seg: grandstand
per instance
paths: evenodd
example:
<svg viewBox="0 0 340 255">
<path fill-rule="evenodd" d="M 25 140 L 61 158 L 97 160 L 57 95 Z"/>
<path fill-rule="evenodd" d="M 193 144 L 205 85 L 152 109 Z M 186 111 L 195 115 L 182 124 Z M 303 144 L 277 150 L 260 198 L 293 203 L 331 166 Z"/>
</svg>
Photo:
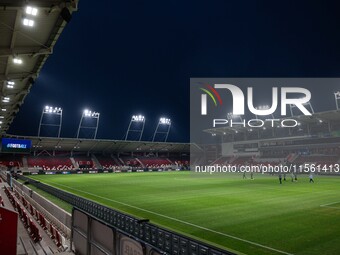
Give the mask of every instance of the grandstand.
<svg viewBox="0 0 340 255">
<path fill-rule="evenodd" d="M 37 169 L 41 169 L 45 171 L 52 170 L 58 171 L 67 170 L 72 170 L 73 166 L 71 161 L 70 159 L 66 157 L 56 156 L 57 157 L 49 156 L 34 156 L 30 157 L 26 157 L 27 163 L 27 167 L 28 169 L 32 168 Z M 23 162 L 25 162 L 24 158 L 22 158 Z"/>
<path fill-rule="evenodd" d="M 95 158 L 98 160 L 98 164 L 104 169 L 115 169 L 120 167 L 124 165 L 123 162 L 121 162 L 119 158 L 111 154 L 105 155 L 99 154 L 95 154 Z"/>
<path fill-rule="evenodd" d="M 248 164 L 259 165 L 259 164 L 274 165 L 281 164 L 285 162 L 301 166 L 307 163 L 329 168 L 330 165 L 339 163 L 340 159 L 340 111 L 331 111 L 316 113 L 310 116 L 290 116 L 299 123 L 296 127 L 290 128 L 284 128 L 268 124 L 260 128 L 247 128 L 241 125 L 232 127 L 228 126 L 204 130 L 208 133 L 220 137 L 221 143 L 214 145 L 206 145 L 202 146 L 206 154 L 205 162 L 209 164 L 236 165 Z M 202 157 L 200 162 L 202 163 Z"/>
<path fill-rule="evenodd" d="M 6 136 L 12 138 L 23 139 L 32 141 L 32 150 L 30 155 L 25 154 L 19 155 L 3 154 L 0 159 L 2 163 L 10 169 L 19 169 L 24 172 L 38 172 L 39 170 L 50 171 L 78 170 L 105 169 L 110 169 L 121 170 L 128 169 L 127 167 L 147 169 L 171 168 L 176 169 L 184 167 L 188 170 L 189 164 L 189 157 L 190 145 L 186 143 L 143 142 L 111 140 L 76 139 L 70 138 L 56 138 L 16 136 Z"/>
</svg>

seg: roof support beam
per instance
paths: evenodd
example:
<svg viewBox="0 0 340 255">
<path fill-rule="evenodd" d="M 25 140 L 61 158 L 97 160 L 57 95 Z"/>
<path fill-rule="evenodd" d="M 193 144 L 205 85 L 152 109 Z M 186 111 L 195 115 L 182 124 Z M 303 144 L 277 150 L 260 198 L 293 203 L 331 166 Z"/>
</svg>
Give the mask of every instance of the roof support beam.
<svg viewBox="0 0 340 255">
<path fill-rule="evenodd" d="M 108 145 L 104 150 L 103 148 L 103 152 L 108 151 L 110 151 L 111 148 L 116 145 L 116 142 L 114 141 Z"/>
<path fill-rule="evenodd" d="M 12 73 L 9 75 L 0 74 L 0 82 L 10 80 L 23 80 L 27 79 L 31 77 L 34 79 L 37 77 L 36 73 L 30 72 L 21 72 L 19 73 Z"/>
<path fill-rule="evenodd" d="M 0 50 L 0 58 L 8 57 L 16 55 L 22 56 L 25 55 L 32 56 L 34 57 L 38 55 L 45 55 L 51 54 L 53 53 L 51 49 L 47 49 L 44 47 L 27 47 L 9 48 L 11 49 L 1 47 Z M 13 35 L 15 33 L 14 31 Z"/>
<path fill-rule="evenodd" d="M 21 15 L 22 17 L 22 11 L 17 9 L 15 22 L 13 27 L 13 31 L 10 44 L 10 49 L 11 51 L 14 47 L 18 31 L 18 27 L 20 23 Z M 10 58 L 8 55 L 6 68 L 5 72 L 5 76 L 7 76 L 9 71 L 10 62 Z"/>
</svg>

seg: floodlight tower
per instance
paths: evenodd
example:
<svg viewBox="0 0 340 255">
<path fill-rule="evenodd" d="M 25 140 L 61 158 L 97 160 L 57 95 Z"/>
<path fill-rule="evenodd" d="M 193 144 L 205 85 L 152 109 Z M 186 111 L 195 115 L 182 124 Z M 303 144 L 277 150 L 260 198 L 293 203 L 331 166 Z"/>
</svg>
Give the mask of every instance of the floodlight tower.
<svg viewBox="0 0 340 255">
<path fill-rule="evenodd" d="M 243 122 L 243 120 L 241 116 L 240 115 L 236 115 L 231 112 L 230 111 L 227 115 L 227 119 L 229 120 L 238 119 L 242 122 Z"/>
<path fill-rule="evenodd" d="M 336 107 L 336 109 L 339 110 L 339 106 L 338 101 L 340 98 L 340 91 L 336 91 L 338 92 L 334 92 Z"/>
<path fill-rule="evenodd" d="M 79 123 L 77 134 L 77 138 L 79 138 L 80 130 L 83 129 L 93 129 L 94 131 L 94 138 L 92 139 L 96 139 L 97 131 L 98 130 L 100 113 L 99 112 L 91 111 L 87 109 L 85 109 L 82 114 L 82 116 Z M 92 126 L 88 125 L 87 126 L 85 122 L 84 124 L 84 118 L 87 119 L 94 119 L 96 123 L 96 124 Z"/>
<path fill-rule="evenodd" d="M 42 111 L 38 131 L 38 137 L 40 137 L 42 125 L 43 126 L 58 127 L 58 132 L 57 137 L 60 137 L 62 122 L 62 115 L 63 111 L 62 108 L 58 107 L 49 106 L 45 106 Z M 53 123 L 46 121 L 46 118 L 43 118 L 46 116 L 54 116 L 58 118 L 58 123 Z"/>
<path fill-rule="evenodd" d="M 266 110 L 270 109 L 270 106 L 268 105 L 261 105 L 257 107 L 256 108 L 256 109 L 261 110 Z M 271 116 L 273 120 L 274 118 L 274 114 L 272 112 Z M 258 115 L 255 114 L 256 119 L 258 119 Z"/>
<path fill-rule="evenodd" d="M 314 114 L 314 110 L 311 103 L 310 102 L 310 101 L 306 103 L 303 103 L 304 106 L 309 106 L 310 110 L 311 110 L 312 114 Z M 290 112 L 292 117 L 294 116 L 293 109 L 296 108 L 296 105 L 292 104 L 288 105 L 290 106 Z"/>
<path fill-rule="evenodd" d="M 171 127 L 171 119 L 163 117 L 160 118 L 154 133 L 152 141 L 154 142 L 155 138 L 157 134 L 165 134 L 165 138 L 164 142 L 166 142 L 168 137 L 169 132 Z M 164 126 L 165 127 L 165 131 L 161 131 L 164 130 Z"/>
<path fill-rule="evenodd" d="M 139 136 L 138 141 L 140 141 L 141 140 L 144 129 L 145 123 L 145 117 L 142 115 L 133 115 L 131 118 L 127 131 L 125 136 L 125 140 L 127 140 L 129 133 L 139 133 Z"/>
</svg>

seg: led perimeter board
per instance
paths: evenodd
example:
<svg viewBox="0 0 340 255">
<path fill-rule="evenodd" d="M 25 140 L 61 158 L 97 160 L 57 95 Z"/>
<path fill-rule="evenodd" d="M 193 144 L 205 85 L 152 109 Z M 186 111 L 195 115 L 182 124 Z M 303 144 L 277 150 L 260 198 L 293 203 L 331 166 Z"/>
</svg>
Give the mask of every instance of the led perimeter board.
<svg viewBox="0 0 340 255">
<path fill-rule="evenodd" d="M 30 153 L 31 146 L 32 144 L 31 140 L 14 139 L 10 138 L 2 138 L 1 145 L 1 152 L 4 153 Z"/>
</svg>

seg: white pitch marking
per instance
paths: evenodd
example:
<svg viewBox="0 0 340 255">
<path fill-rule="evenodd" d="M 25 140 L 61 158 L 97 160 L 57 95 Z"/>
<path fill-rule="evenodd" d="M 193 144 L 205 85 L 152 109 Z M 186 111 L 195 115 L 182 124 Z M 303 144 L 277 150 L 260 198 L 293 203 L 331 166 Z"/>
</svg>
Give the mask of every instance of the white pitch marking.
<svg viewBox="0 0 340 255">
<path fill-rule="evenodd" d="M 320 205 L 322 207 L 326 207 L 327 205 L 327 208 L 330 204 L 331 205 L 335 204 L 340 203 L 340 201 L 336 201 L 338 202 L 334 202 L 326 204 Z"/>
<path fill-rule="evenodd" d="M 294 255 L 294 254 L 283 251 L 267 246 L 251 241 L 234 236 L 203 227 L 195 224 L 178 219 L 168 216 L 164 215 L 151 211 L 131 205 L 115 200 L 104 197 L 88 192 L 76 189 L 62 184 L 58 184 L 54 183 L 57 187 L 59 185 L 73 190 L 91 195 L 92 196 L 107 200 L 113 202 L 142 211 L 159 216 L 165 218 L 172 220 L 188 225 L 204 230 L 217 234 L 248 243 L 259 247 L 274 251 L 283 254 L 290 255 Z"/>
</svg>

